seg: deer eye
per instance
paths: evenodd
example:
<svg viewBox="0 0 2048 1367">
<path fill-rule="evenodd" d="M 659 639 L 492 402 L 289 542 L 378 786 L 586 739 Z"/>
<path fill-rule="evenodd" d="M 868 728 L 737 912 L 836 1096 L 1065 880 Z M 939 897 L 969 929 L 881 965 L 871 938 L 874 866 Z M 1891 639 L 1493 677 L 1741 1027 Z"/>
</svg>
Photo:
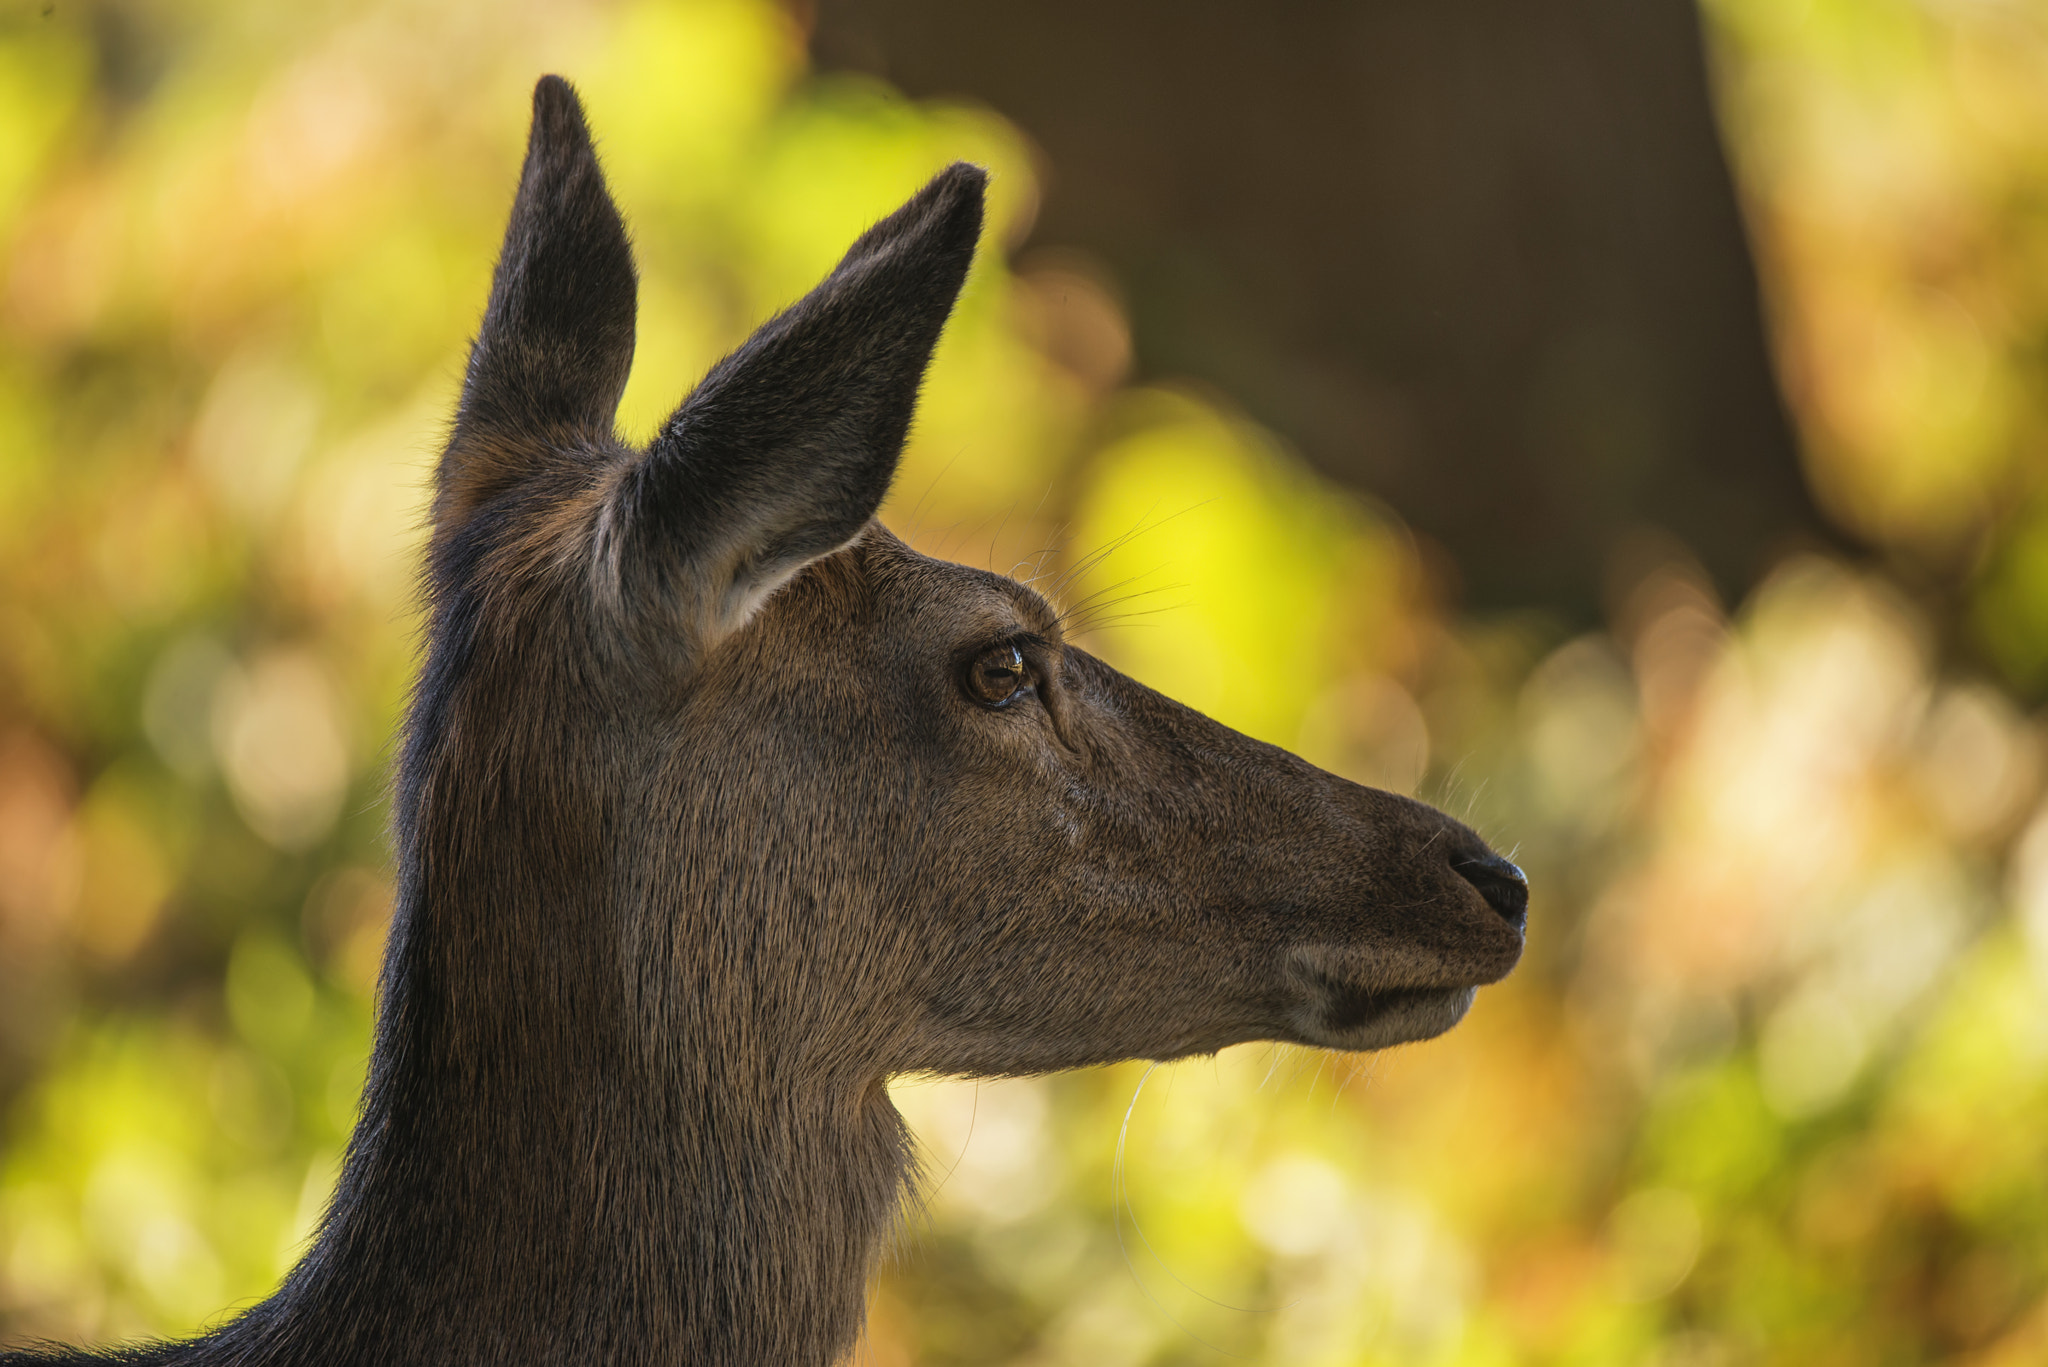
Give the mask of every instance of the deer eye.
<svg viewBox="0 0 2048 1367">
<path fill-rule="evenodd" d="M 1031 692 L 1031 678 L 1027 664 L 1017 646 L 1011 644 L 992 648 L 983 652 L 970 663 L 964 681 L 965 691 L 977 702 L 990 708 L 1002 708 Z"/>
</svg>

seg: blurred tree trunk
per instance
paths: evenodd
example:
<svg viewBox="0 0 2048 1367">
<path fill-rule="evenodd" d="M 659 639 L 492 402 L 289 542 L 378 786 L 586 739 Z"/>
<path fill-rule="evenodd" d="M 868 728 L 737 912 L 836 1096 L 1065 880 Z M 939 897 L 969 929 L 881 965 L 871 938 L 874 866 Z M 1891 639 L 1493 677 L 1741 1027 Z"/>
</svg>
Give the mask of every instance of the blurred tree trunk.
<svg viewBox="0 0 2048 1367">
<path fill-rule="evenodd" d="M 1755 274 L 1710 105 L 1698 16 L 1687 0 L 1291 0 L 1258 5 L 1210 0 L 820 0 L 812 40 L 821 67 L 873 71 L 917 97 L 960 96 L 986 103 L 1022 125 L 1050 161 L 1034 243 L 1083 248 L 1109 265 L 1129 297 L 1140 377 L 1195 377 L 1223 388 L 1335 478 L 1377 496 L 1452 553 L 1471 608 L 1546 606 L 1582 622 L 1599 610 L 1603 566 L 1619 540 L 1647 524 L 1685 540 L 1729 594 L 1739 594 L 1787 543 L 1823 536 L 1769 364 Z"/>
</svg>

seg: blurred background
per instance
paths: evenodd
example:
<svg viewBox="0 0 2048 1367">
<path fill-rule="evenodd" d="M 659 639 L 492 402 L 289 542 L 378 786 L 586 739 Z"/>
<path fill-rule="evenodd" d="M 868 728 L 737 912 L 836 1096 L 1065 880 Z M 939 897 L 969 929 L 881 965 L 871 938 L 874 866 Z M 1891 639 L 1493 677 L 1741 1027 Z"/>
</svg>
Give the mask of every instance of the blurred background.
<svg viewBox="0 0 2048 1367">
<path fill-rule="evenodd" d="M 1369 1058 L 1247 1046 L 1204 1061 L 978 1085 L 910 1078 L 894 1089 L 925 1142 L 932 1191 L 878 1287 L 861 1361 L 879 1364 L 2011 1364 L 2048 1362 L 2048 807 L 2043 807 L 2048 585 L 2048 2 L 2005 0 L 1289 0 L 1285 4 L 768 0 L 0 0 L 0 1341 L 184 1334 L 264 1295 L 303 1247 L 354 1116 L 391 893 L 385 783 L 417 626 L 409 586 L 426 486 L 512 193 L 536 74 L 578 81 L 642 261 L 640 351 L 621 422 L 644 438 L 708 364 L 825 271 L 856 232 L 958 156 L 995 170 L 991 234 L 936 363 L 887 519 L 927 551 L 1007 571 L 1071 574 L 1068 602 L 1094 597 L 1089 646 L 1158 688 L 1354 778 L 1438 801 L 1516 854 L 1535 886 L 1529 958 L 1447 1038 Z"/>
</svg>

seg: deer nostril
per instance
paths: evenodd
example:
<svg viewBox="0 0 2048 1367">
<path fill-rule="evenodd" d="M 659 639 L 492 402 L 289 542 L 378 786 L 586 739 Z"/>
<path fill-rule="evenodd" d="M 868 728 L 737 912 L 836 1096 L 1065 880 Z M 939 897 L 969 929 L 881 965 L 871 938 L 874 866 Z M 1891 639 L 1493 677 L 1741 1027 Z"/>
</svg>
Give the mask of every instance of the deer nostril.
<svg viewBox="0 0 2048 1367">
<path fill-rule="evenodd" d="M 1526 919 L 1528 896 L 1527 880 L 1521 869 L 1511 862 L 1498 856 L 1490 855 L 1485 857 L 1453 861 L 1457 871 L 1476 888 L 1487 903 L 1502 917 L 1519 926 Z"/>
</svg>

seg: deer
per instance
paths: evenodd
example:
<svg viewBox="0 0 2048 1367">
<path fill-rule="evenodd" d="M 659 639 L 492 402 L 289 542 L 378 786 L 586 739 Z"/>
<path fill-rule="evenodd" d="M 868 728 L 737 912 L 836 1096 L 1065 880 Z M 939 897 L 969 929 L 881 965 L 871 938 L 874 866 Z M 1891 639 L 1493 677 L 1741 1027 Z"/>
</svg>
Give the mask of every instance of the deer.
<svg viewBox="0 0 2048 1367">
<path fill-rule="evenodd" d="M 366 1086 L 337 1187 L 305 1254 L 270 1297 L 196 1338 L 103 1351 L 22 1350 L 7 1363 L 729 1365 L 811 1367 L 845 1360 L 862 1335 L 867 1282 L 915 1185 L 915 1146 L 885 1087 L 895 1075 L 1024 1076 L 1130 1059 L 1172 1060 L 1255 1040 L 1368 1051 L 1442 1034 L 1518 962 L 1527 925 L 1527 881 L 1468 826 L 1419 801 L 1351 783 L 1151 691 L 1066 639 L 1056 606 L 1016 578 L 923 556 L 878 522 L 931 356 L 978 249 L 986 172 L 957 162 L 858 238 L 825 280 L 714 366 L 641 450 L 613 431 L 635 344 L 637 268 L 575 91 L 554 75 L 538 81 L 523 171 L 433 490 L 423 578 L 424 649 L 395 767 L 396 890 Z"/>
</svg>

